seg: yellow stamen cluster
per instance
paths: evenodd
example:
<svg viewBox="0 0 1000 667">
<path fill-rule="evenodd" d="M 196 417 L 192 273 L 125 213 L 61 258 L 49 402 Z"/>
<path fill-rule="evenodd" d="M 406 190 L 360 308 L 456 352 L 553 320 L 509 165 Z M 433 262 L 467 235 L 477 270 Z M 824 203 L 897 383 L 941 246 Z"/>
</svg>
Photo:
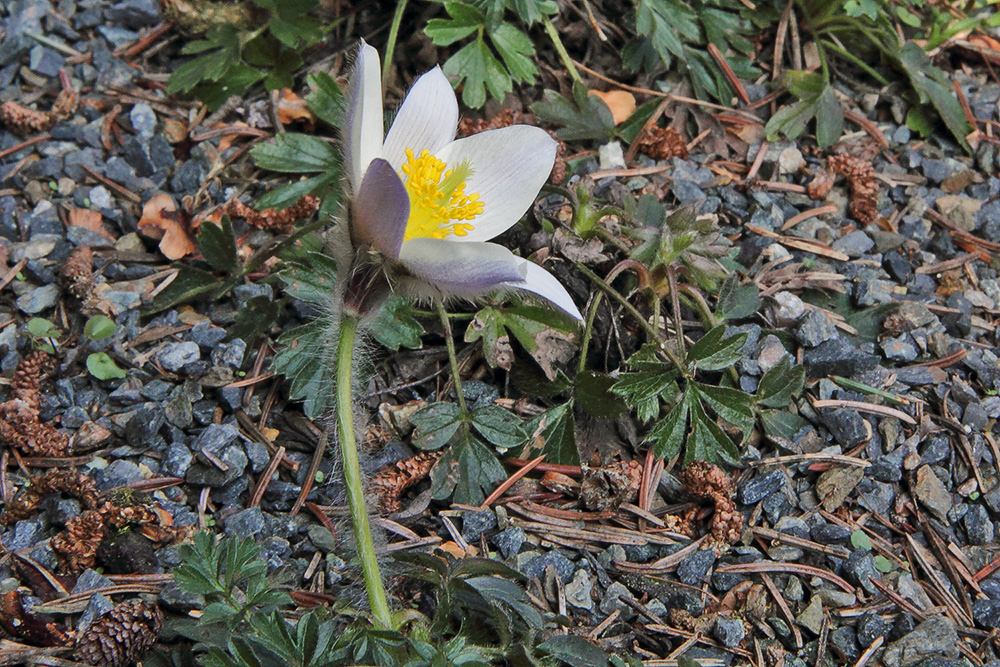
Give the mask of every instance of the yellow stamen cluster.
<svg viewBox="0 0 1000 667">
<path fill-rule="evenodd" d="M 475 226 L 467 222 L 483 212 L 484 206 L 477 193 L 465 194 L 466 180 L 472 175 L 472 170 L 466 163 L 445 171 L 446 164 L 425 150 L 416 157 L 412 149 L 406 149 L 407 162 L 400 167 L 404 185 L 410 200 L 410 214 L 403 241 L 415 238 L 433 238 L 444 239 L 450 235 L 466 236 Z"/>
</svg>

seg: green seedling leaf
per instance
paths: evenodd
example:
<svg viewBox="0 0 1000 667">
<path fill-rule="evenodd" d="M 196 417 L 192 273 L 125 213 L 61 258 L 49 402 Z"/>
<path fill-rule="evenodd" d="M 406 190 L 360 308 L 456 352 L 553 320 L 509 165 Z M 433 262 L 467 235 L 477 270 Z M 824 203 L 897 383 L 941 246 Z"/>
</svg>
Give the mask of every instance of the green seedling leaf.
<svg viewBox="0 0 1000 667">
<path fill-rule="evenodd" d="M 103 352 L 89 354 L 86 365 L 91 375 L 100 380 L 118 379 L 122 379 L 126 377 L 126 372 L 116 364 L 110 356 Z"/>
<path fill-rule="evenodd" d="M 858 529 L 851 532 L 850 540 L 853 547 L 858 550 L 869 551 L 873 548 L 872 542 L 869 536 L 862 530 Z"/>
<path fill-rule="evenodd" d="M 611 139 L 615 128 L 612 114 L 606 103 L 595 95 L 591 95 L 582 83 L 574 83 L 572 101 L 551 90 L 546 90 L 543 95 L 543 100 L 531 105 L 532 112 L 543 122 L 562 126 L 556 133 L 564 141 L 584 140 L 594 140 L 602 143 Z"/>
<path fill-rule="evenodd" d="M 250 152 L 258 167 L 282 173 L 314 173 L 335 170 L 339 173 L 340 165 L 339 155 L 333 145 L 315 136 L 297 133 L 281 133 L 271 142 L 258 144 L 252 148 Z"/>
<path fill-rule="evenodd" d="M 273 361 L 275 372 L 290 380 L 289 395 L 290 400 L 304 400 L 303 410 L 311 420 L 323 416 L 333 405 L 334 374 L 330 364 L 325 361 L 329 355 L 329 347 L 335 344 L 335 326 L 328 318 L 322 317 L 309 323 L 284 332 L 277 340 L 278 351 Z"/>
<path fill-rule="evenodd" d="M 520 419 L 512 413 L 496 405 L 487 404 L 473 410 L 470 416 L 472 426 L 486 441 L 499 448 L 508 449 L 524 444 L 528 437 Z"/>
<path fill-rule="evenodd" d="M 325 72 L 312 74 L 307 78 L 312 90 L 305 98 L 309 110 L 324 122 L 333 127 L 342 127 L 345 111 L 345 103 L 343 91 L 331 75 Z"/>
<path fill-rule="evenodd" d="M 689 361 L 696 363 L 697 369 L 704 371 L 713 371 L 728 368 L 742 358 L 742 348 L 748 335 L 744 332 L 724 338 L 726 329 L 726 325 L 719 325 L 708 332 L 691 347 L 688 353 Z"/>
<path fill-rule="evenodd" d="M 743 319 L 752 316 L 760 309 L 762 302 L 759 296 L 759 290 L 756 284 L 752 282 L 740 283 L 738 277 L 734 274 L 730 274 L 720 288 L 717 307 L 717 313 L 720 318 L 727 321 L 733 321 Z"/>
<path fill-rule="evenodd" d="M 376 316 L 369 330 L 374 338 L 387 349 L 397 351 L 402 347 L 410 349 L 419 349 L 423 347 L 421 337 L 425 332 L 423 325 L 412 316 L 412 308 L 410 300 L 397 294 L 388 298 Z"/>
<path fill-rule="evenodd" d="M 692 396 L 690 403 L 691 436 L 688 440 L 684 459 L 686 463 L 696 460 L 703 460 L 713 462 L 723 462 L 735 465 L 739 460 L 740 456 L 737 448 L 730 438 L 706 413 L 699 399 Z"/>
<path fill-rule="evenodd" d="M 773 408 L 785 408 L 791 403 L 793 396 L 798 395 L 804 389 L 805 369 L 802 365 L 792 365 L 791 359 L 786 356 L 775 366 L 765 373 L 759 384 L 754 399 L 758 405 Z"/>
<path fill-rule="evenodd" d="M 114 321 L 103 315 L 97 315 L 88 319 L 84 327 L 84 336 L 90 340 L 95 341 L 101 341 L 113 335 L 117 327 Z"/>
<path fill-rule="evenodd" d="M 510 23 L 502 23 L 489 33 L 490 38 L 512 78 L 515 82 L 524 83 L 534 82 L 538 70 L 530 58 L 535 55 L 535 50 L 530 38 Z"/>
<path fill-rule="evenodd" d="M 445 402 L 435 402 L 420 409 L 411 416 L 411 422 L 414 428 L 412 439 L 412 444 L 420 450 L 435 450 L 444 447 L 452 438 L 458 430 L 462 422 L 462 415 L 459 406 L 453 403 Z"/>
<path fill-rule="evenodd" d="M 455 503 L 479 505 L 507 475 L 497 459 L 496 455 L 475 438 L 468 435 L 464 435 L 455 440 L 431 472 L 432 484 L 432 497 L 437 500 L 446 500 L 450 495 Z"/>
<path fill-rule="evenodd" d="M 217 224 L 207 221 L 201 225 L 201 230 L 197 238 L 199 250 L 207 262 L 216 270 L 231 274 L 236 274 L 240 272 L 242 267 L 238 257 L 236 241 L 231 222 L 227 216 L 223 216 L 221 224 Z"/>
<path fill-rule="evenodd" d="M 548 462 L 566 465 L 580 465 L 580 456 L 575 437 L 574 401 L 569 401 L 561 405 L 551 408 L 529 422 L 526 426 L 527 431 L 531 434 L 532 440 L 537 442 L 538 438 L 542 438 L 542 447 L 540 453 L 545 455 Z"/>
<path fill-rule="evenodd" d="M 655 345 L 647 344 L 628 360 L 630 371 L 621 374 L 618 381 L 611 389 L 613 393 L 624 398 L 627 404 L 634 406 L 640 421 L 647 422 L 659 415 L 660 399 L 672 399 L 676 385 L 677 372 L 673 366 L 657 358 Z"/>
<path fill-rule="evenodd" d="M 328 306 L 333 295 L 338 273 L 335 260 L 326 255 L 316 252 L 310 252 L 300 260 L 285 262 L 278 276 L 285 286 L 285 292 L 291 297 L 304 302 L 320 306 Z"/>
<path fill-rule="evenodd" d="M 538 650 L 573 667 L 607 667 L 609 657 L 607 653 L 584 638 L 577 635 L 566 634 L 553 636 L 540 644 Z"/>
<path fill-rule="evenodd" d="M 921 47 L 912 42 L 906 42 L 899 51 L 899 65 L 909 79 L 912 86 L 918 93 L 922 102 L 931 104 L 935 109 L 959 145 L 971 154 L 971 149 L 965 137 L 972 131 L 963 109 L 956 96 L 952 85 L 947 77 L 940 69 L 936 68 Z"/>
<path fill-rule="evenodd" d="M 881 555 L 874 556 L 874 567 L 880 572 L 884 573 L 888 573 L 892 571 L 893 565 L 891 561 L 885 557 Z"/>
<path fill-rule="evenodd" d="M 618 380 L 605 373 L 587 370 L 578 374 L 575 383 L 575 396 L 580 405 L 592 416 L 604 419 L 613 419 L 629 408 L 627 404 L 619 395 L 612 392 L 612 388 Z"/>
<path fill-rule="evenodd" d="M 55 324 L 46 319 L 37 317 L 29 320 L 25 327 L 31 335 L 40 338 L 58 338 L 62 333 Z"/>
<path fill-rule="evenodd" d="M 843 112 L 832 88 L 827 80 L 819 73 L 793 71 L 786 74 L 785 83 L 788 88 L 800 101 L 779 109 L 766 124 L 765 129 L 769 140 L 774 140 L 780 132 L 790 139 L 794 139 L 801 135 L 812 118 L 817 118 L 816 140 L 822 148 L 828 147 L 838 140 L 843 130 Z"/>
</svg>

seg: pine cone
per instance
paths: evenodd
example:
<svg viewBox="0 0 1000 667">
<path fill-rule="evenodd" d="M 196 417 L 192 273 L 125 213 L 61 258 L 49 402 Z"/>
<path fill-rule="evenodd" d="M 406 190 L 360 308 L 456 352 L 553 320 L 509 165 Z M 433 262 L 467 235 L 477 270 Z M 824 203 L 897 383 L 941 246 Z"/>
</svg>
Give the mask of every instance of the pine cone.
<svg viewBox="0 0 1000 667">
<path fill-rule="evenodd" d="M 856 220 L 865 224 L 874 223 L 878 217 L 877 205 L 879 189 L 874 170 L 870 162 L 848 154 L 839 154 L 828 157 L 828 169 L 834 173 L 842 175 L 847 179 L 850 187 L 850 196 L 849 211 Z"/>
<path fill-rule="evenodd" d="M 163 622 L 163 613 L 157 606 L 148 604 L 140 599 L 132 599 L 118 604 L 99 618 L 78 637 L 74 658 L 89 665 L 104 667 L 124 667 L 142 659 L 155 643 Z"/>
<path fill-rule="evenodd" d="M 97 491 L 92 479 L 84 473 L 66 469 L 52 469 L 42 475 L 32 478 L 28 487 L 8 504 L 0 522 L 7 525 L 30 516 L 36 512 L 41 501 L 50 494 L 60 492 L 77 497 L 85 510 L 94 510 L 98 505 Z"/>
<path fill-rule="evenodd" d="M 31 132 L 44 132 L 51 128 L 54 122 L 51 114 L 26 107 L 16 102 L 10 101 L 0 104 L 0 122 L 9 127 L 12 131 L 23 134 Z"/>
<path fill-rule="evenodd" d="M 11 383 L 12 398 L 22 400 L 30 409 L 38 411 L 40 402 L 40 385 L 45 374 L 50 370 L 53 360 L 45 351 L 35 350 L 20 362 Z"/>
<path fill-rule="evenodd" d="M 67 522 L 66 527 L 63 531 L 51 538 L 50 545 L 59 563 L 61 571 L 67 573 L 78 572 L 94 567 L 98 548 L 105 535 L 104 523 L 100 513 L 93 510 L 89 510 Z"/>
<path fill-rule="evenodd" d="M 71 252 L 65 261 L 60 273 L 61 280 L 70 292 L 80 301 L 85 301 L 89 296 L 93 288 L 93 253 L 89 246 L 79 246 Z"/>
<path fill-rule="evenodd" d="M 29 456 L 52 457 L 63 457 L 68 454 L 70 439 L 68 435 L 39 421 L 38 412 L 30 408 L 24 401 L 13 399 L 0 405 L 0 440 Z"/>
<path fill-rule="evenodd" d="M 251 226 L 281 234 L 288 233 L 296 221 L 307 219 L 313 215 L 319 209 L 320 201 L 318 197 L 311 195 L 305 195 L 294 204 L 281 210 L 269 209 L 258 211 L 244 204 L 237 199 L 233 199 L 226 205 L 225 210 L 228 215 L 245 220 Z"/>
<path fill-rule="evenodd" d="M 399 500 L 404 492 L 428 476 L 431 470 L 443 452 L 439 451 L 428 451 L 384 466 L 371 478 L 371 485 L 377 499 L 377 504 L 380 510 L 386 512 L 397 512 L 400 505 Z"/>
<path fill-rule="evenodd" d="M 671 127 L 662 128 L 654 127 L 641 133 L 636 143 L 638 150 L 650 157 L 657 160 L 666 160 L 674 157 L 687 158 L 689 153 L 686 142 L 677 130 Z"/>
</svg>

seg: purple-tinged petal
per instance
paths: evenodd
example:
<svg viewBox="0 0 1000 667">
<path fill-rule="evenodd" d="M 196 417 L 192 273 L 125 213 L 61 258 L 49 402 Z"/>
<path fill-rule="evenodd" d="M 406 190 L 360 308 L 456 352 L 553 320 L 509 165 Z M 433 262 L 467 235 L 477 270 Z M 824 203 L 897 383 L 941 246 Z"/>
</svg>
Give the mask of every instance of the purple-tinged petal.
<svg viewBox="0 0 1000 667">
<path fill-rule="evenodd" d="M 504 287 L 528 291 L 541 297 L 576 319 L 582 321 L 583 317 L 569 294 L 557 278 L 540 266 L 529 261 L 526 263 L 526 275 L 524 280 L 505 283 Z"/>
<path fill-rule="evenodd" d="M 522 283 L 524 277 L 523 260 L 513 255 L 507 248 L 491 243 L 456 243 L 451 241 L 429 238 L 417 238 L 403 243 L 399 258 L 411 274 L 440 291 L 446 296 L 456 296 L 470 299 L 485 295 L 510 282 Z"/>
<path fill-rule="evenodd" d="M 424 148 L 433 154 L 455 139 L 459 114 L 456 97 L 452 86 L 439 67 L 435 67 L 417 79 L 406 96 L 385 138 L 383 155 L 395 169 L 399 170 L 406 160 L 405 149 L 411 149 L 418 157 Z"/>
<path fill-rule="evenodd" d="M 346 131 L 344 137 L 347 173 L 353 192 L 357 193 L 361 185 L 366 170 L 373 159 L 380 157 L 384 135 L 380 68 L 379 55 L 375 48 L 362 40 L 349 84 L 347 98 Z"/>
<path fill-rule="evenodd" d="M 353 203 L 351 223 L 352 241 L 367 244 L 389 258 L 395 260 L 399 255 L 409 216 L 410 206 L 409 197 L 402 182 L 386 159 L 376 158 L 369 165 Z"/>
<path fill-rule="evenodd" d="M 466 193 L 478 193 L 484 206 L 483 212 L 470 221 L 474 228 L 465 236 L 448 238 L 463 242 L 481 242 L 494 238 L 514 225 L 529 208 L 548 178 L 554 163 L 557 144 L 543 129 L 524 125 L 516 125 L 486 132 L 453 141 L 435 154 L 450 167 L 467 162 L 474 171 L 466 182 Z"/>
</svg>

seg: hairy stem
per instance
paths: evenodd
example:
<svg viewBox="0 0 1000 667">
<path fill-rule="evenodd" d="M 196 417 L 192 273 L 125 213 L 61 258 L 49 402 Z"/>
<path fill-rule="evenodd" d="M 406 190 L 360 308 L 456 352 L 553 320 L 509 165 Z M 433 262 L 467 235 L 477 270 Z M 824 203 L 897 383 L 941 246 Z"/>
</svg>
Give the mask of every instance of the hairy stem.
<svg viewBox="0 0 1000 667">
<path fill-rule="evenodd" d="M 449 316 L 442 302 L 437 300 L 436 304 L 439 316 L 444 329 L 446 343 L 453 380 L 458 400 L 459 406 L 463 416 L 467 413 L 467 408 L 464 395 L 452 329 Z"/>
<path fill-rule="evenodd" d="M 343 465 L 343 472 L 350 514 L 367 594 L 373 617 L 378 624 L 388 629 L 392 629 L 392 620 L 378 563 L 363 489 L 356 437 L 353 422 L 352 379 L 352 365 L 355 337 L 358 321 L 355 317 L 347 315 L 341 319 L 338 339 L 336 379 L 337 405 L 337 425 Z"/>
<path fill-rule="evenodd" d="M 546 32 L 551 40 L 556 51 L 571 77 L 575 82 L 582 83 L 582 79 L 577 69 L 569 55 L 555 27 L 548 16 L 544 16 L 542 20 Z"/>
</svg>

